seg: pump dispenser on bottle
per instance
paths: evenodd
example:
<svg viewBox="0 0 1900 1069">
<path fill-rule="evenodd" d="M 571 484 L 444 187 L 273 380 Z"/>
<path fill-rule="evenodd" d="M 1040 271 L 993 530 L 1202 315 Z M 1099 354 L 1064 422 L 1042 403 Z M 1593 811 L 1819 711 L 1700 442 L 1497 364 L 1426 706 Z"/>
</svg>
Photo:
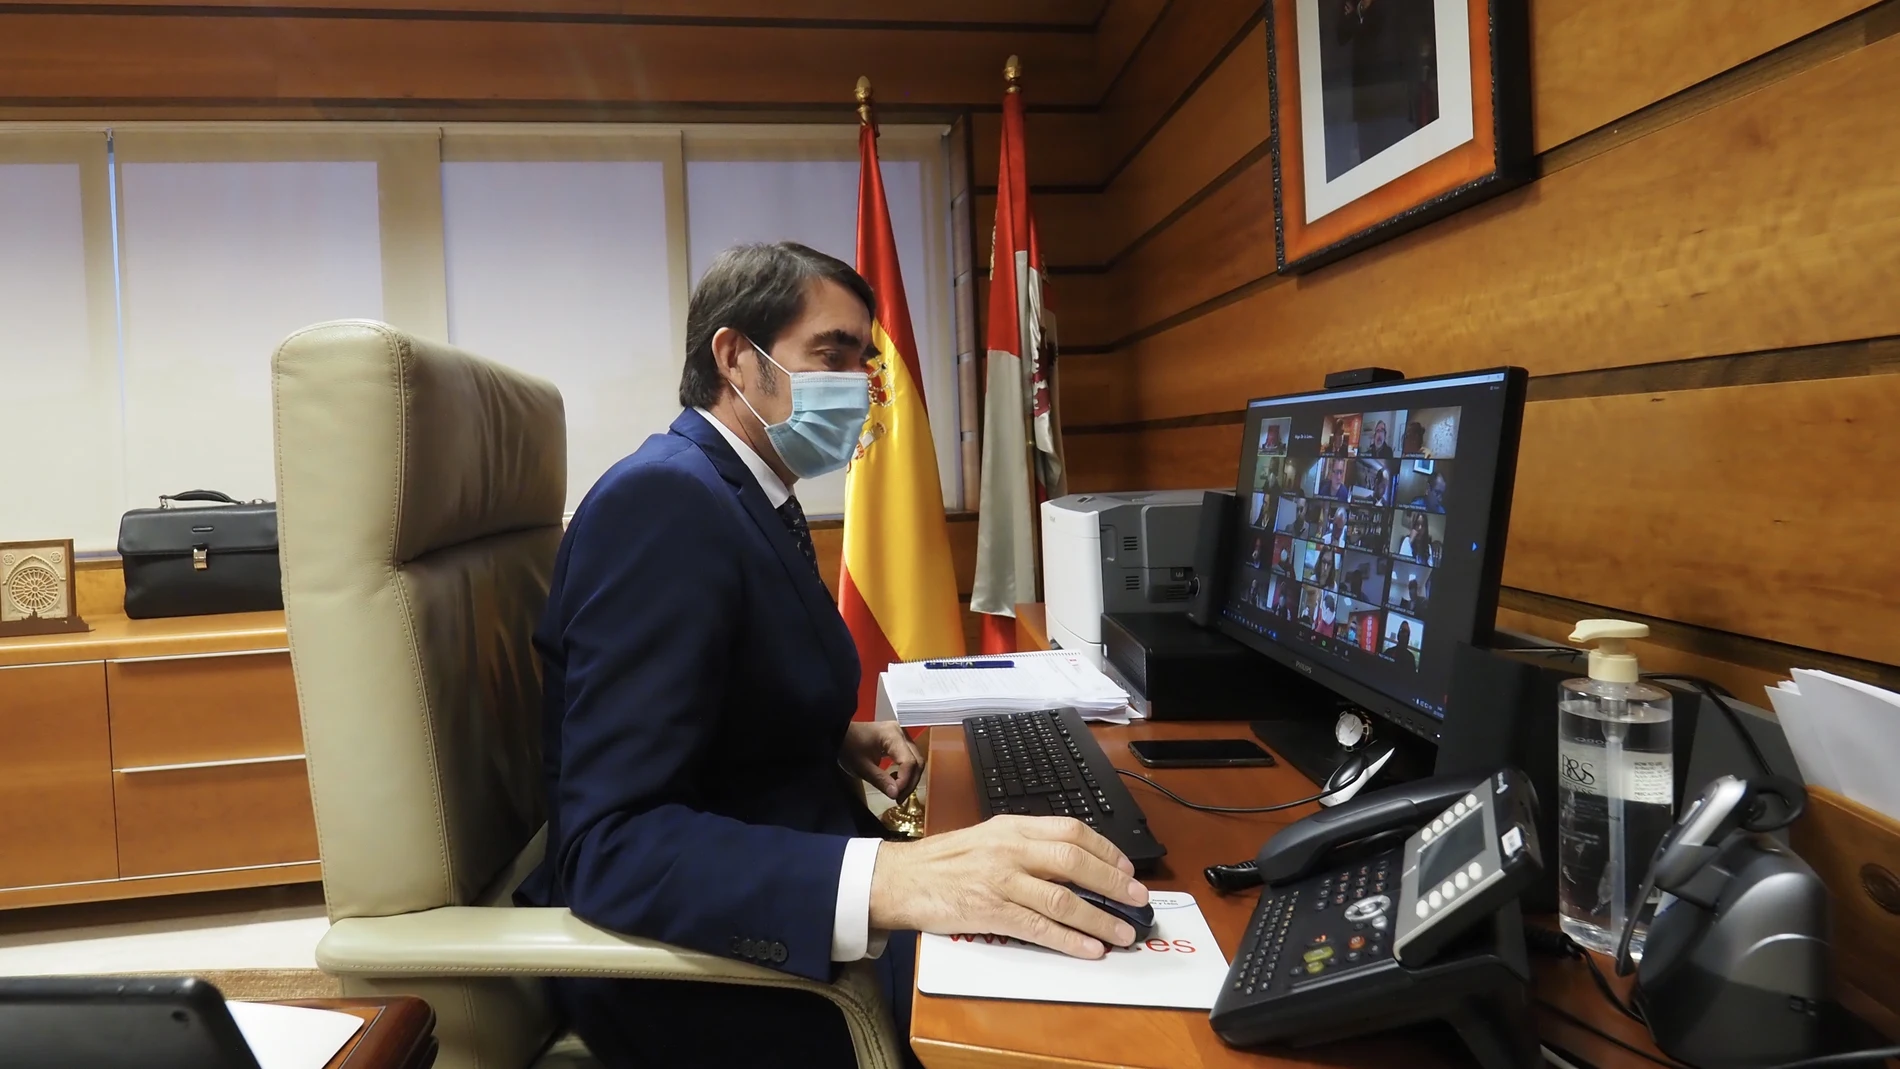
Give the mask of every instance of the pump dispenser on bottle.
<svg viewBox="0 0 1900 1069">
<path fill-rule="evenodd" d="M 1649 860 L 1673 820 L 1672 698 L 1667 691 L 1641 681 L 1637 657 L 1627 649 L 1627 640 L 1648 636 L 1646 625 L 1618 620 L 1579 621 L 1569 641 L 1595 645 L 1589 652 L 1588 677 L 1564 681 L 1559 703 L 1559 910 L 1562 929 L 1582 946 L 1612 954 L 1625 926 L 1635 919 L 1632 955 L 1639 959 L 1652 907 L 1637 900 Z"/>
</svg>

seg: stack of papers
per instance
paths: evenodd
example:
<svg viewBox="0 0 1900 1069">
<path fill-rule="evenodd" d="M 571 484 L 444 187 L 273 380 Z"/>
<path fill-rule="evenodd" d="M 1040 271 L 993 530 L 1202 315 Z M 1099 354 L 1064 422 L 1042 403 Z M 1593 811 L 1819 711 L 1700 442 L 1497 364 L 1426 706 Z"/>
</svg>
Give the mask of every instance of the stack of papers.
<svg viewBox="0 0 1900 1069">
<path fill-rule="evenodd" d="M 945 936 L 926 934 L 919 936 L 917 987 L 927 995 L 1211 1010 L 1224 981 L 1229 966 L 1192 894 L 1158 891 L 1151 894 L 1156 924 L 1149 938 L 1127 948 L 1112 948 L 1104 958 L 1092 961 L 1073 958 L 1041 947 L 998 936 Z"/>
<path fill-rule="evenodd" d="M 967 716 L 1071 707 L 1086 718 L 1127 721 L 1129 695 L 1079 653 L 1059 650 L 962 659 L 955 663 L 986 662 L 1007 667 L 958 668 L 932 668 L 928 665 L 946 662 L 910 662 L 892 665 L 880 678 L 880 700 L 896 720 L 906 727 L 925 727 L 959 723 Z"/>
<path fill-rule="evenodd" d="M 1900 695 L 1873 685 L 1821 671 L 1796 669 L 1792 678 L 1767 692 L 1806 784 L 1833 791 L 1895 819 L 1900 819 L 1900 778 L 1893 774 L 1900 765 Z"/>
</svg>

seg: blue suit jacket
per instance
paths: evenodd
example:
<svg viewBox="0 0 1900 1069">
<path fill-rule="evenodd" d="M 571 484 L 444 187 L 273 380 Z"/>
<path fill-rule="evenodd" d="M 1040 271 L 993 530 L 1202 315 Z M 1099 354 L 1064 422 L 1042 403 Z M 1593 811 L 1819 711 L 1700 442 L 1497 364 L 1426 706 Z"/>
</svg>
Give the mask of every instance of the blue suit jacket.
<svg viewBox="0 0 1900 1069">
<path fill-rule="evenodd" d="M 855 707 L 860 672 L 856 651 L 829 592 L 745 465 L 705 418 L 690 410 L 602 476 L 578 508 L 559 548 L 545 615 L 534 639 L 544 666 L 544 766 L 550 804 L 548 854 L 517 895 L 525 905 L 565 905 L 596 926 L 719 954 L 728 954 L 820 981 L 832 977 L 830 950 L 842 853 L 850 836 L 878 834 L 862 796 L 837 766 L 839 748 Z"/>
</svg>

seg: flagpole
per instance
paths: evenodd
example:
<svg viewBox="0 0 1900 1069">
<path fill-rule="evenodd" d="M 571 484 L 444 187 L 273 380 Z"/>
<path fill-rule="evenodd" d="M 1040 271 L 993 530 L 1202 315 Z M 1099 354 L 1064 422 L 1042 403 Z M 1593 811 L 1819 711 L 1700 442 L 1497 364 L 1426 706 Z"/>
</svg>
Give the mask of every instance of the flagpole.
<svg viewBox="0 0 1900 1069">
<path fill-rule="evenodd" d="M 1028 483 L 1028 499 L 1031 513 L 1030 520 L 1031 546 L 1035 561 L 1040 562 L 1040 505 L 1038 501 L 1038 481 L 1036 471 L 1036 450 L 1034 420 L 1034 385 L 1032 374 L 1024 386 L 1025 403 L 1022 413 L 1024 439 L 1023 471 Z M 1012 54 L 1007 58 L 1004 69 L 1006 94 L 1020 96 L 1023 67 L 1019 56 Z M 1022 368 L 1027 375 L 1040 357 L 1040 337 L 1033 348 L 1025 342 L 1020 356 Z M 1033 569 L 1034 586 L 1027 594 L 1032 602 L 1042 601 L 1042 572 L 1039 565 Z"/>
</svg>

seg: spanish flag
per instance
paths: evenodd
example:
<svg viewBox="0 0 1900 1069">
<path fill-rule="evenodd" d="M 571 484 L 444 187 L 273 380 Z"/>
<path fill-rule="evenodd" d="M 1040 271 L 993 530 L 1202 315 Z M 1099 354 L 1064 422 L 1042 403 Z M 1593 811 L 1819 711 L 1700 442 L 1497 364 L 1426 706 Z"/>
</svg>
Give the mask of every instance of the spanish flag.
<svg viewBox="0 0 1900 1069">
<path fill-rule="evenodd" d="M 877 676 L 892 662 L 963 655 L 965 647 L 941 489 L 918 360 L 878 158 L 868 79 L 859 79 L 860 165 L 856 266 L 876 294 L 873 340 L 878 352 L 871 368 L 871 409 L 847 476 L 839 609 L 854 638 L 862 668 L 857 720 L 870 720 L 874 716 Z"/>
</svg>

